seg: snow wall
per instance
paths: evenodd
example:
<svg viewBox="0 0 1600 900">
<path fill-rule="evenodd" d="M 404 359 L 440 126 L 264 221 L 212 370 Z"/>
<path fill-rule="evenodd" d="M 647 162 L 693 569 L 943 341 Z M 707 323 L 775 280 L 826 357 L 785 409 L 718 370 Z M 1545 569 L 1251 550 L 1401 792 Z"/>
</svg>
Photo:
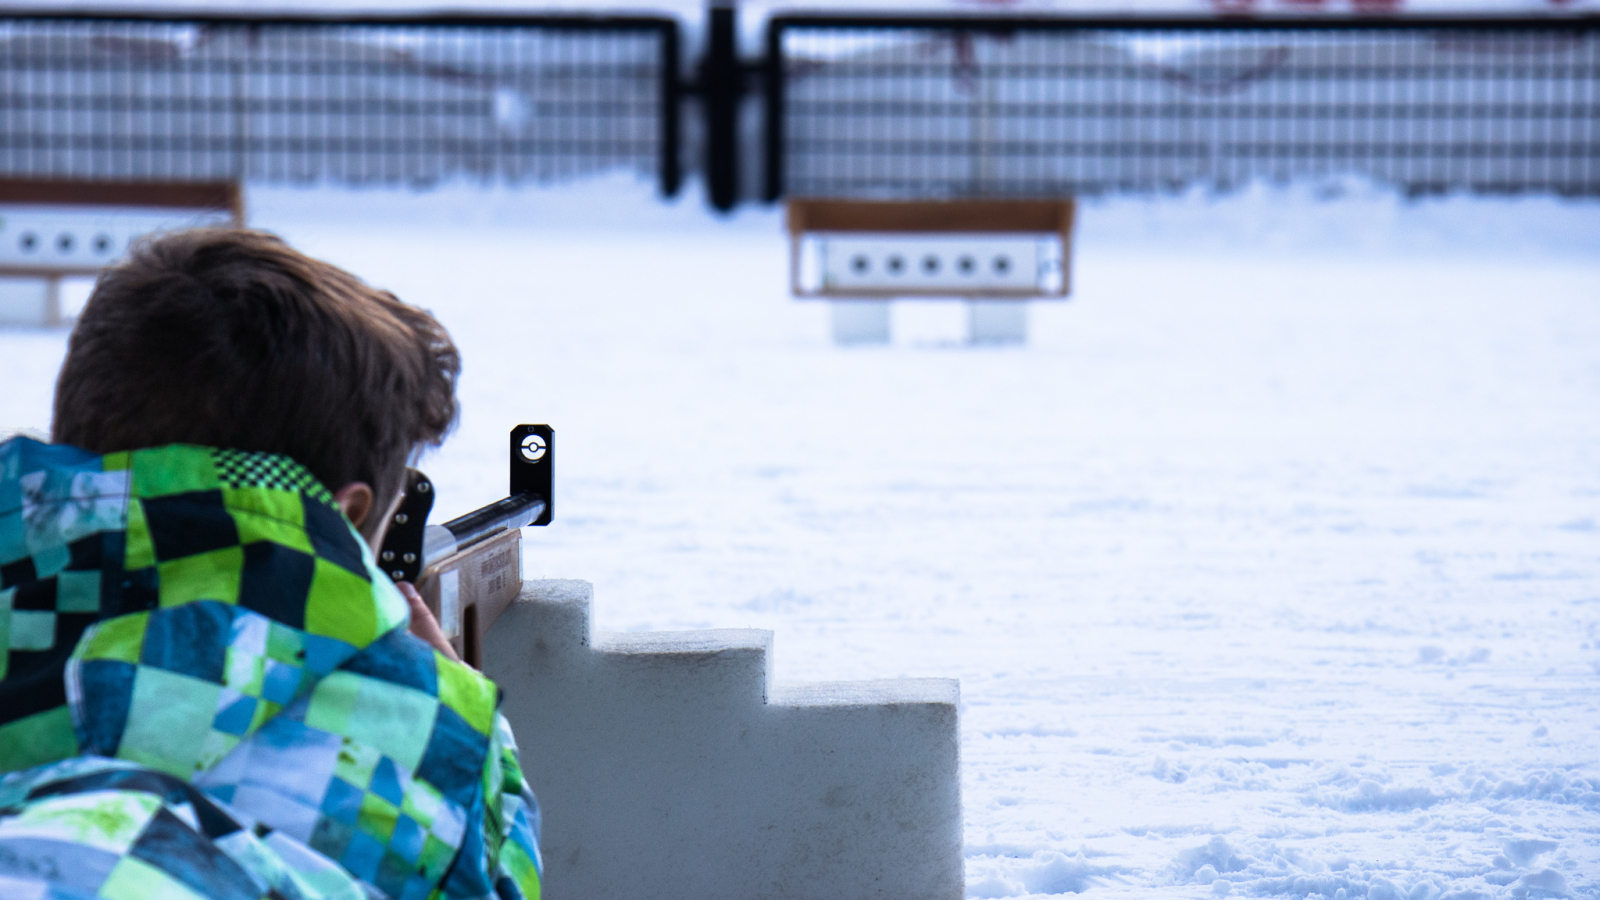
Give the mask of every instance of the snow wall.
<svg viewBox="0 0 1600 900">
<path fill-rule="evenodd" d="M 485 670 L 506 692 L 503 707 L 519 742 L 524 769 L 542 808 L 546 893 L 548 900 L 602 900 L 795 898 L 940 900 L 963 897 L 962 820 L 959 787 L 958 683 L 952 679 L 911 679 L 770 686 L 772 631 L 748 629 L 660 633 L 590 634 L 591 585 L 581 580 L 530 581 L 485 639 Z"/>
</svg>

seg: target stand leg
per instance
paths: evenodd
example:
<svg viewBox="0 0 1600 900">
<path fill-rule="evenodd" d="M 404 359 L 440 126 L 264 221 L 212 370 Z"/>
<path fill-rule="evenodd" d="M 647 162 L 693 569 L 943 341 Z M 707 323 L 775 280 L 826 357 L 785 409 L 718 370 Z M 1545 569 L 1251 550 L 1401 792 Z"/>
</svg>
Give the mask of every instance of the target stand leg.
<svg viewBox="0 0 1600 900">
<path fill-rule="evenodd" d="M 986 300 L 972 299 L 967 301 L 968 319 L 968 343 L 974 345 L 1004 345 L 1025 343 L 1027 327 L 1027 303 L 1019 300 Z"/>
<path fill-rule="evenodd" d="M 62 274 L 51 274 L 46 277 L 42 321 L 45 328 L 59 328 L 63 323 L 61 291 Z"/>
<path fill-rule="evenodd" d="M 887 344 L 890 339 L 890 303 L 885 300 L 835 300 L 830 303 L 832 333 L 835 343 L 843 345 L 856 344 Z"/>
</svg>

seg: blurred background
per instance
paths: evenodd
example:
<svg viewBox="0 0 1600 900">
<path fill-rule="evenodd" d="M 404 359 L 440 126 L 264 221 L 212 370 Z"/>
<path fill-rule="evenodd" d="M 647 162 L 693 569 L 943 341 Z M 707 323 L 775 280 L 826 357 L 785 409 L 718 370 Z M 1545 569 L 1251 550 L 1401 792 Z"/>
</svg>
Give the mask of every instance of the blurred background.
<svg viewBox="0 0 1600 900">
<path fill-rule="evenodd" d="M 53 378 L 96 272 L 151 230 L 230 220 L 269 230 L 440 316 L 463 350 L 462 424 L 424 460 L 446 519 L 505 495 L 504 434 L 516 422 L 550 422 L 561 441 L 555 524 L 527 535 L 525 572 L 594 581 L 600 629 L 773 628 L 780 681 L 936 676 L 961 678 L 968 895 L 1471 900 L 1600 896 L 1600 416 L 1600 24 L 1595 0 L 990 2 L 849 4 L 433 4 L 59 3 L 0 13 L 0 431 L 48 434 Z M 1026 325 L 1004 342 L 973 342 L 971 302 L 949 291 L 797 299 L 785 205 L 802 201 L 947 202 L 1075 200 L 1076 222 L 1063 244 L 1067 299 L 1011 299 Z M 871 342 L 840 341 L 840 314 L 881 312 L 886 330 Z"/>
</svg>

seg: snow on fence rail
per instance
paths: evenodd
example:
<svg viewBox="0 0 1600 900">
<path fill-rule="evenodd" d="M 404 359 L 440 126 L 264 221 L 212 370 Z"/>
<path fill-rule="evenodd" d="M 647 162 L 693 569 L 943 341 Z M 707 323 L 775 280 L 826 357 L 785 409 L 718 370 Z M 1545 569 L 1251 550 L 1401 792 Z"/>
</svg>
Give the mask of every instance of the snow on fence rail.
<svg viewBox="0 0 1600 900">
<path fill-rule="evenodd" d="M 0 15 L 0 177 L 42 179 L 429 184 L 455 177 L 516 183 L 622 168 L 655 175 L 667 195 L 677 191 L 678 30 L 675 21 L 661 17 L 547 16 L 471 16 L 314 18 L 131 13 L 108 16 L 56 12 Z"/>
<path fill-rule="evenodd" d="M 792 15 L 773 19 L 768 34 L 767 196 L 912 198 L 1068 196 L 1085 193 L 1173 189 L 1199 183 L 1224 188 L 1255 180 L 1360 174 L 1417 194 L 1442 191 L 1600 193 L 1600 18 L 1208 18 L 1200 19 L 839 16 Z"/>
</svg>

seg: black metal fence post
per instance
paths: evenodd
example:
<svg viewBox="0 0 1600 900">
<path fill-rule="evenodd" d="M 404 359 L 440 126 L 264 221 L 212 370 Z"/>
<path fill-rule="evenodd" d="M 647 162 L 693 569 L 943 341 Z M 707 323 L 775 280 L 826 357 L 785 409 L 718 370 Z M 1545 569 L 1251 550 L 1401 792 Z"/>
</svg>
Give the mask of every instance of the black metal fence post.
<svg viewBox="0 0 1600 900">
<path fill-rule="evenodd" d="M 677 22 L 664 22 L 662 26 L 662 53 L 660 83 L 661 130 L 660 137 L 660 188 L 663 196 L 671 197 L 676 195 L 681 185 L 682 171 L 679 147 L 681 140 L 680 115 L 682 81 L 679 30 Z"/>
<path fill-rule="evenodd" d="M 704 106 L 706 127 L 705 178 L 710 205 L 719 210 L 731 210 L 738 201 L 738 122 L 743 76 L 737 49 L 737 14 L 734 6 L 719 4 L 708 9 L 707 47 L 700 74 L 701 99 Z"/>
<path fill-rule="evenodd" d="M 783 51 L 783 27 L 770 23 L 766 33 L 763 82 L 765 97 L 764 122 L 764 184 L 763 200 L 769 204 L 780 200 L 784 193 L 784 91 L 785 61 Z"/>
</svg>

